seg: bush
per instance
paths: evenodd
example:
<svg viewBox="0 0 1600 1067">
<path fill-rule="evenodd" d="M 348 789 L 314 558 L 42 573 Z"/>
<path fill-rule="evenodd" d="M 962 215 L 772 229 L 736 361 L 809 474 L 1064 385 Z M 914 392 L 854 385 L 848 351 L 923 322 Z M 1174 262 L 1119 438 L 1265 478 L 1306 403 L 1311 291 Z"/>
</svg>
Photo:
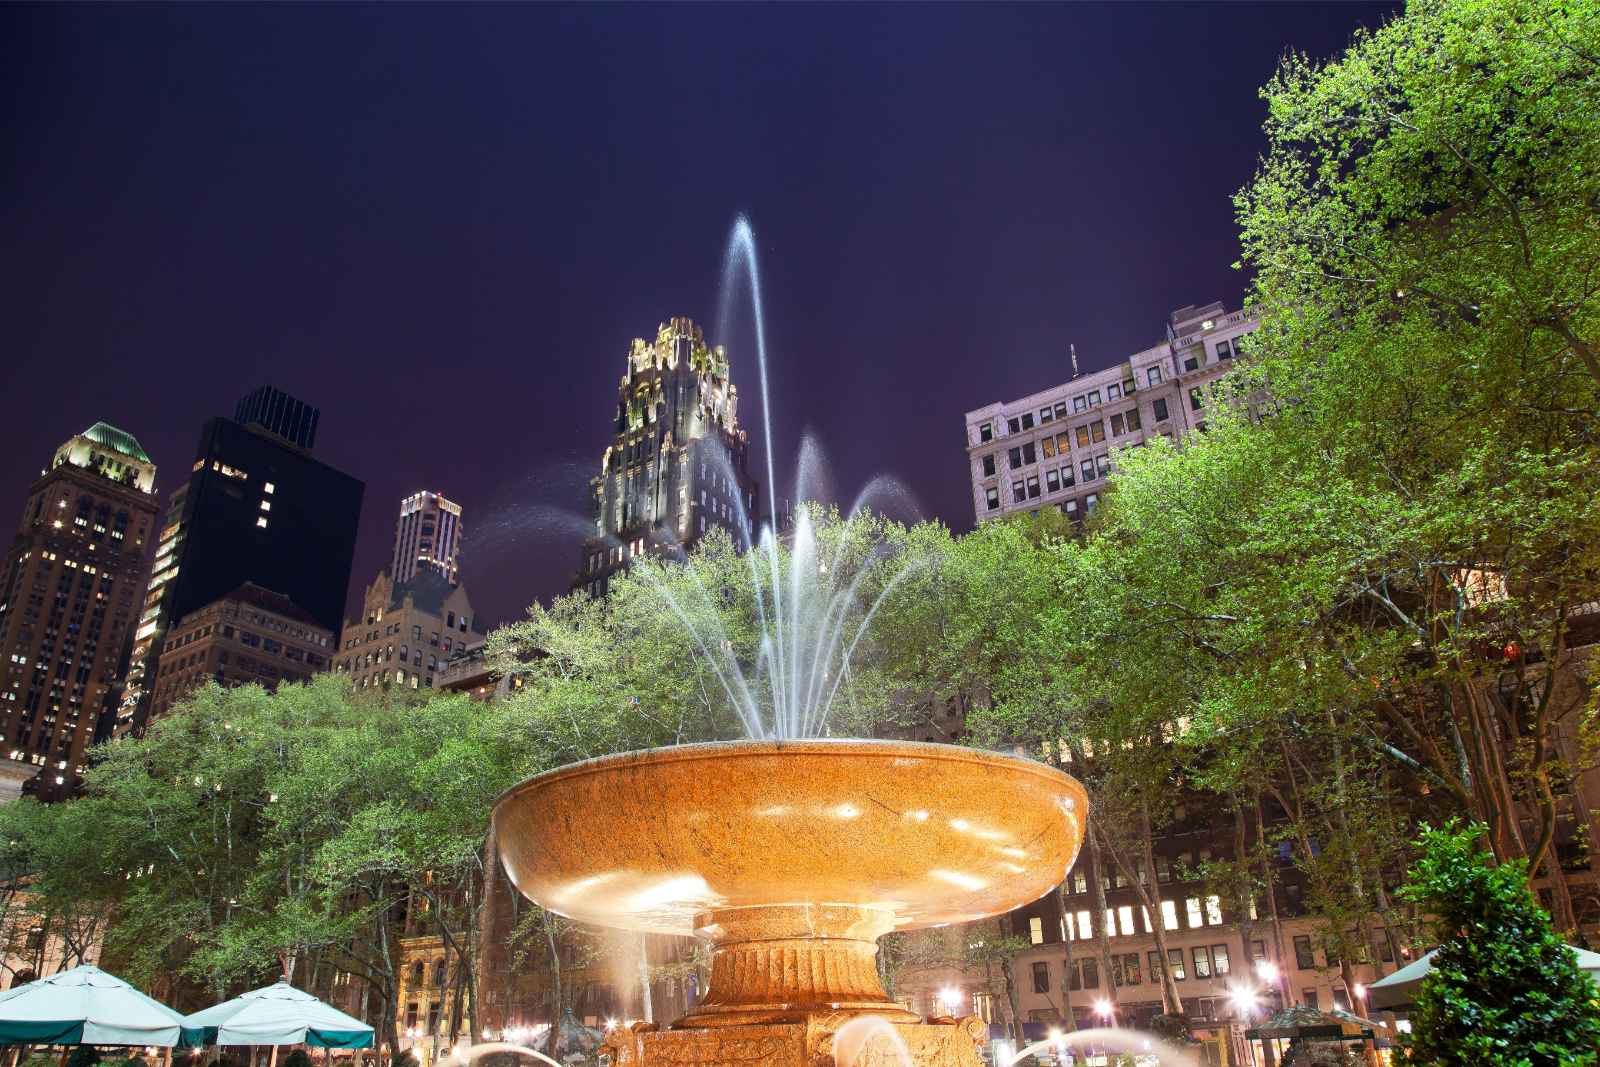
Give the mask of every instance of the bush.
<svg viewBox="0 0 1600 1067">
<path fill-rule="evenodd" d="M 80 1045 L 73 1048 L 66 1061 L 66 1067 L 92 1067 L 100 1062 L 101 1056 L 97 1047 L 85 1045 Z"/>
<path fill-rule="evenodd" d="M 296 1048 L 285 1057 L 280 1058 L 280 1064 L 284 1067 L 314 1067 L 311 1058 L 305 1049 Z"/>
<path fill-rule="evenodd" d="M 1486 828 L 1476 823 L 1463 827 L 1453 820 L 1437 831 L 1424 826 L 1419 842 L 1422 852 L 1401 895 L 1435 917 L 1442 940 L 1417 999 L 1409 1061 L 1421 1067 L 1455 1067 L 1469 1063 L 1486 1067 L 1576 1067 L 1596 1064 L 1600 1056 L 1600 1018 L 1594 982 L 1578 968 L 1572 954 L 1552 930 L 1548 915 L 1538 906 L 1527 886 L 1526 863 L 1519 861 L 1498 866 L 1477 846 Z"/>
</svg>

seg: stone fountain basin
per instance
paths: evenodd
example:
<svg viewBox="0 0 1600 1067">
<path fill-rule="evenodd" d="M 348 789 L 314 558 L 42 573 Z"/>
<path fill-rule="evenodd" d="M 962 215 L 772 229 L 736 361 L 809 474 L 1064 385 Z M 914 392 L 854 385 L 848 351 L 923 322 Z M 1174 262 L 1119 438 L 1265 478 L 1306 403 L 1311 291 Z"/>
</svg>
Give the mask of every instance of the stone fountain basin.
<svg viewBox="0 0 1600 1067">
<path fill-rule="evenodd" d="M 1076 779 L 1034 760 L 947 745 L 879 740 L 808 739 L 687 745 L 598 758 L 539 775 L 505 792 L 493 810 L 493 830 L 504 867 L 519 890 L 545 908 L 580 921 L 621 929 L 685 935 L 705 931 L 706 917 L 736 909 L 827 909 L 883 917 L 861 935 L 969 921 L 1002 913 L 1039 898 L 1064 879 L 1081 846 L 1087 809 L 1086 793 Z"/>
</svg>

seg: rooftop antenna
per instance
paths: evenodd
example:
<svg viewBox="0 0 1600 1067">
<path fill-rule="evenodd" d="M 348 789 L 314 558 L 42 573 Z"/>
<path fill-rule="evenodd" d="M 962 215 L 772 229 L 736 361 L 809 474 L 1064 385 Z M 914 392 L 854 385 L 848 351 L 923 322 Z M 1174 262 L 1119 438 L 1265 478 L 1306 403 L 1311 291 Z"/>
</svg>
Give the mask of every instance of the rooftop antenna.
<svg viewBox="0 0 1600 1067">
<path fill-rule="evenodd" d="M 1072 371 L 1072 379 L 1077 379 L 1080 374 L 1075 348 L 1075 344 L 1069 344 L 1070 355 Z"/>
</svg>

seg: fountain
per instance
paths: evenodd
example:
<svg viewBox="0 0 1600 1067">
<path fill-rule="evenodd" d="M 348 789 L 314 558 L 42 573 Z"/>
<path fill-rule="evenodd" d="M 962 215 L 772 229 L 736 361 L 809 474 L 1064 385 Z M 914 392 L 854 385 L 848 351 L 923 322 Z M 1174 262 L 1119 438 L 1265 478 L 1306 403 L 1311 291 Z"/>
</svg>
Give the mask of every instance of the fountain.
<svg viewBox="0 0 1600 1067">
<path fill-rule="evenodd" d="M 1081 845 L 1087 813 L 1086 792 L 1073 778 L 1034 760 L 940 744 L 823 738 L 833 694 L 874 608 L 852 613 L 855 589 L 817 550 L 807 516 L 798 512 L 785 567 L 770 527 L 748 553 L 762 637 L 754 663 L 740 663 L 720 635 L 694 634 L 752 740 L 687 745 L 601 757 L 539 775 L 504 793 L 494 808 L 492 829 L 503 865 L 516 888 L 542 907 L 583 922 L 632 931 L 699 936 L 711 945 L 711 979 L 705 995 L 689 1013 L 666 1027 L 640 1022 L 610 1032 L 605 1043 L 616 1067 L 716 1065 L 977 1067 L 986 1027 L 977 1017 L 921 1016 L 888 999 L 876 970 L 877 939 L 884 933 L 968 922 L 1003 913 L 1039 898 L 1065 879 Z M 727 291 L 739 263 L 750 283 L 763 387 L 766 379 L 759 282 L 749 224 L 740 219 L 730 240 Z"/>
</svg>

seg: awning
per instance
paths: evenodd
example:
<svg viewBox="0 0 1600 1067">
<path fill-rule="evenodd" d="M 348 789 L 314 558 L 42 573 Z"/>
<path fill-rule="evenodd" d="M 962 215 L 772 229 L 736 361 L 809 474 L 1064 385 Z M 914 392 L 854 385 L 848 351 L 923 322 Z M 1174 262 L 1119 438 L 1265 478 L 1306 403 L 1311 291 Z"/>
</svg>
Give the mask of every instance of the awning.
<svg viewBox="0 0 1600 1067">
<path fill-rule="evenodd" d="M 284 981 L 280 981 L 185 1017 L 184 1025 L 195 1030 L 206 1045 L 277 1045 L 306 1044 L 319 1047 L 346 1048 L 370 1048 L 374 1042 L 373 1028 Z"/>
<path fill-rule="evenodd" d="M 92 965 L 84 965 L 0 992 L 0 1042 L 72 1045 L 129 1045 L 172 1046 L 193 1044 L 195 1035 L 185 1030 L 182 1016 L 114 976 Z"/>
</svg>

